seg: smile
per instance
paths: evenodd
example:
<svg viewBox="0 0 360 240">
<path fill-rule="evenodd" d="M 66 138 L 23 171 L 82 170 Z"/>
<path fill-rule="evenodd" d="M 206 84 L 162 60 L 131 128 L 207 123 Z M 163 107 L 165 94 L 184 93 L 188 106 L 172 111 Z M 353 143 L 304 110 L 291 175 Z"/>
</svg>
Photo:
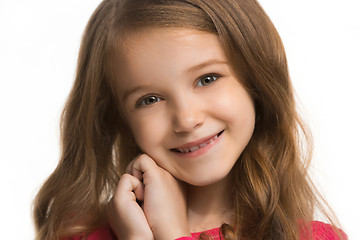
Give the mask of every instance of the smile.
<svg viewBox="0 0 360 240">
<path fill-rule="evenodd" d="M 197 141 L 193 143 L 186 144 L 177 148 L 174 148 L 170 150 L 177 152 L 178 153 L 186 154 L 189 153 L 194 152 L 209 145 L 217 139 L 224 131 L 223 129 L 222 131 L 217 134 L 214 136 L 213 137 L 198 141 Z"/>
</svg>

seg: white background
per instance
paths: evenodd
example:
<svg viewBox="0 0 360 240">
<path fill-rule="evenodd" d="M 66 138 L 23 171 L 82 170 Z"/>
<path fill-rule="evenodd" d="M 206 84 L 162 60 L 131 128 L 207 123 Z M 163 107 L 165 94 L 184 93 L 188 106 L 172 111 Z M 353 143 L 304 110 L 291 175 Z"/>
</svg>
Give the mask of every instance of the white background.
<svg viewBox="0 0 360 240">
<path fill-rule="evenodd" d="M 59 122 L 60 114 L 74 77 L 76 61 L 82 33 L 89 17 L 100 1 L 96 0 L 64 0 L 60 1 L 40 0 L 0 0 L 0 162 L 0 226 L 2 239 L 33 239 L 34 234 L 31 216 L 31 202 L 42 183 L 55 167 L 59 157 Z M 358 216 L 360 212 L 359 178 L 360 118 L 360 75 L 360 7 L 357 0 L 260 0 L 273 21 L 283 40 L 288 56 L 290 72 L 297 94 L 301 100 L 306 118 L 312 129 L 315 140 L 315 148 L 312 172 L 317 185 L 337 214 L 350 239 L 360 239 L 358 228 Z"/>
</svg>

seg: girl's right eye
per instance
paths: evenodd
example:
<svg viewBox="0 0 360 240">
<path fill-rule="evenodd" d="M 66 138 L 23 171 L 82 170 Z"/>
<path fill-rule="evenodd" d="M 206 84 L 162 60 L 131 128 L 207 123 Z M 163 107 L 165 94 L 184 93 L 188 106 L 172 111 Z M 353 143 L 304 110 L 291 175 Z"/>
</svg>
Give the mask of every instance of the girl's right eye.
<svg viewBox="0 0 360 240">
<path fill-rule="evenodd" d="M 136 104 L 136 106 L 146 106 L 151 105 L 161 100 L 162 99 L 156 96 L 152 95 L 151 96 L 147 96 L 139 100 Z"/>
</svg>

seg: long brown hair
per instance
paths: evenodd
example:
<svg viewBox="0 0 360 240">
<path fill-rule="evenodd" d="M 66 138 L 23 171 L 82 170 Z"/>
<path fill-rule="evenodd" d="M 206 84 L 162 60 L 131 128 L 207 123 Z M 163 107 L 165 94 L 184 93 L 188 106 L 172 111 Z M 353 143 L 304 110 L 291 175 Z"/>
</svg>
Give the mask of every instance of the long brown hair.
<svg viewBox="0 0 360 240">
<path fill-rule="evenodd" d="M 252 138 L 230 173 L 234 180 L 232 195 L 235 216 L 232 226 L 223 225 L 221 229 L 226 238 L 257 239 L 299 239 L 300 229 L 313 219 L 315 208 L 320 209 L 332 224 L 328 208 L 309 178 L 307 171 L 311 157 L 311 136 L 298 115 L 283 45 L 277 31 L 264 11 L 256 0 L 104 0 L 95 11 L 89 21 L 82 39 L 75 82 L 63 112 L 61 122 L 61 133 L 62 153 L 58 166 L 45 183 L 39 192 L 34 202 L 34 217 L 37 234 L 37 239 L 57 239 L 79 233 L 86 233 L 105 223 L 104 206 L 113 192 L 126 165 L 139 152 L 135 144 L 128 140 L 130 134 L 119 114 L 116 93 L 114 89 L 112 60 L 115 53 L 119 53 L 119 45 L 123 36 L 129 32 L 148 27 L 186 27 L 217 34 L 234 73 L 248 91 L 255 103 L 256 113 L 255 131 Z"/>
</svg>

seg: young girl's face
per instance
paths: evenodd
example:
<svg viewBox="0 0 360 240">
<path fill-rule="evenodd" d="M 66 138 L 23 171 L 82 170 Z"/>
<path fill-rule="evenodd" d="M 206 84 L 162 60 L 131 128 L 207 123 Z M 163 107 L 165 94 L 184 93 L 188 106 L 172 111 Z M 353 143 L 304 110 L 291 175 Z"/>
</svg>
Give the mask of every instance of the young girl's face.
<svg viewBox="0 0 360 240">
<path fill-rule="evenodd" d="M 123 53 L 117 61 L 119 67 L 116 73 L 119 96 L 122 113 L 140 149 L 154 159 L 156 163 L 177 178 L 193 185 L 202 186 L 214 183 L 226 177 L 252 136 L 255 120 L 255 112 L 252 100 L 247 92 L 233 74 L 221 46 L 217 35 L 184 28 L 155 28 L 131 33 L 123 45 Z"/>
</svg>

